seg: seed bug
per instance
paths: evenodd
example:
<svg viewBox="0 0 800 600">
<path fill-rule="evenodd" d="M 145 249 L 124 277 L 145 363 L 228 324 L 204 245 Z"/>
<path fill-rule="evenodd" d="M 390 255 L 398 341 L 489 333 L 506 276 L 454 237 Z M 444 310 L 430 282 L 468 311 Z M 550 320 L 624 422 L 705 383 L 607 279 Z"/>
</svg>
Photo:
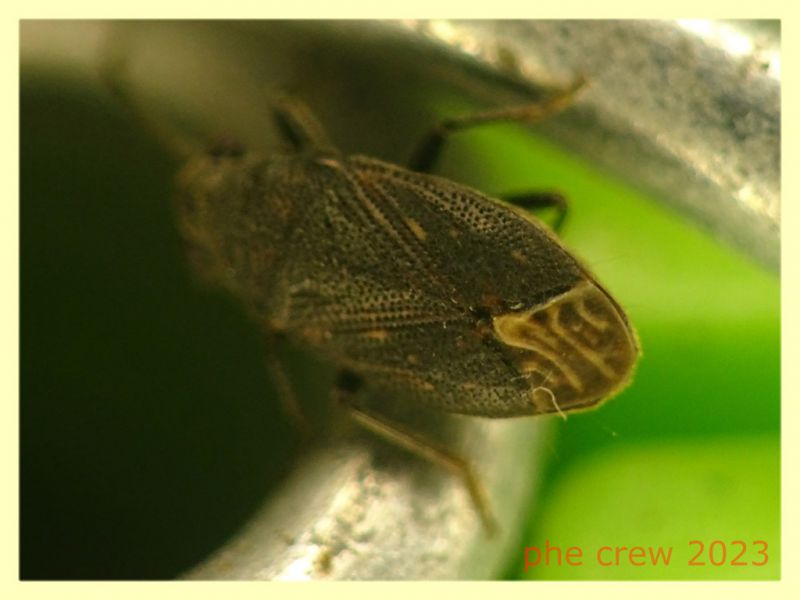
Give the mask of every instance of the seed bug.
<svg viewBox="0 0 800 600">
<path fill-rule="evenodd" d="M 281 95 L 272 106 L 276 124 L 293 151 L 268 155 L 247 151 L 231 140 L 219 140 L 203 153 L 191 152 L 188 145 L 154 127 L 187 161 L 178 176 L 177 208 L 179 225 L 197 270 L 236 295 L 268 336 L 289 338 L 335 366 L 340 372 L 333 394 L 361 425 L 461 476 L 486 528 L 493 529 L 493 519 L 485 495 L 468 462 L 357 402 L 358 394 L 366 388 L 452 413 L 497 418 L 566 412 L 589 408 L 620 391 L 628 382 L 639 353 L 637 338 L 622 308 L 584 266 L 565 249 L 554 234 L 522 208 L 557 206 L 562 221 L 566 204 L 558 194 L 536 193 L 497 200 L 460 184 L 429 174 L 449 133 L 496 120 L 538 121 L 564 108 L 583 82 L 578 83 L 538 104 L 479 113 L 441 122 L 420 144 L 408 169 L 363 155 L 344 155 L 334 146 L 310 111 L 296 99 Z M 121 84 L 118 64 L 106 70 L 108 85 L 142 121 L 147 121 Z M 286 396 L 291 395 L 290 385 L 276 360 L 269 364 Z"/>
</svg>

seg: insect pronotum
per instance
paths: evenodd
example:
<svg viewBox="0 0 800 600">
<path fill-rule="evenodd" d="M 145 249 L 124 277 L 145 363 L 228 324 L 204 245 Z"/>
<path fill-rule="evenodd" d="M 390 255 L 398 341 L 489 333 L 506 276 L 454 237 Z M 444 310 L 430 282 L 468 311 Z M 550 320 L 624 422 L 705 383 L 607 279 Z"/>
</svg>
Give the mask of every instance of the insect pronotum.
<svg viewBox="0 0 800 600">
<path fill-rule="evenodd" d="M 362 155 L 344 155 L 335 148 L 309 110 L 298 101 L 282 96 L 272 105 L 277 124 L 294 151 L 268 156 L 245 150 L 235 143 L 217 143 L 205 152 L 192 151 L 190 145 L 159 127 L 150 127 L 187 160 L 178 177 L 177 211 L 180 230 L 191 248 L 195 268 L 236 295 L 267 334 L 289 337 L 340 369 L 335 395 L 361 425 L 461 475 L 486 528 L 494 528 L 488 501 L 468 462 L 358 404 L 356 394 L 365 387 L 454 413 L 496 418 L 567 412 L 592 407 L 621 390 L 628 382 L 639 353 L 636 337 L 621 306 L 547 228 L 521 208 L 551 205 L 565 207 L 559 194 L 531 193 L 501 201 L 429 173 L 449 132 L 497 120 L 538 121 L 568 105 L 582 81 L 540 103 L 476 114 L 441 122 L 422 142 L 408 169 Z M 144 123 L 150 123 L 125 91 L 116 64 L 105 71 L 110 87 Z M 274 361 L 280 388 L 290 388 Z"/>
</svg>

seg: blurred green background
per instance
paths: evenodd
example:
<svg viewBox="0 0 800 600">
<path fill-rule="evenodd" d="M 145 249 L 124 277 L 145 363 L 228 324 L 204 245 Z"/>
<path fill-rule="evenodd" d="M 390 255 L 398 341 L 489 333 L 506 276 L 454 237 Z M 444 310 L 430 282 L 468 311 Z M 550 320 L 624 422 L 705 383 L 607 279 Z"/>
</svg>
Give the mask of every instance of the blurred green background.
<svg viewBox="0 0 800 600">
<path fill-rule="evenodd" d="M 34 579 L 117 578 L 172 578 L 199 561 L 230 535 L 290 469 L 299 442 L 280 410 L 262 362 L 262 341 L 231 299 L 194 283 L 185 265 L 170 211 L 171 179 L 176 165 L 111 102 L 52 74 L 23 72 L 21 103 L 21 521 L 21 577 Z M 656 203 L 514 126 L 498 126 L 463 134 L 447 150 L 440 172 L 493 194 L 552 188 L 570 197 L 571 212 L 563 234 L 566 244 L 578 254 L 628 311 L 645 351 L 631 387 L 599 410 L 573 416 L 558 425 L 560 436 L 547 452 L 548 474 L 505 577 L 542 579 L 757 579 L 778 577 L 780 553 L 779 454 L 779 284 L 778 277 L 711 239 Z M 672 547 L 669 567 L 599 566 L 592 556 L 600 546 Z M 548 542 L 564 548 L 580 547 L 585 565 L 524 568 L 524 548 Z M 740 550 L 734 539 L 748 544 L 741 561 L 761 561 L 756 539 L 769 544 L 766 566 L 712 566 L 707 554 L 712 541 L 727 544 L 727 565 Z M 704 542 L 706 566 L 687 566 L 696 549 L 691 540 Z M 440 112 L 451 115 L 465 107 L 444 99 Z M 273 457 L 265 470 L 263 456 Z"/>
<path fill-rule="evenodd" d="M 457 146 L 449 157 L 450 168 L 460 165 L 483 180 L 474 182 L 479 189 L 517 191 L 532 187 L 562 190 L 571 201 L 571 213 L 562 237 L 627 309 L 644 351 L 632 385 L 600 409 L 576 415 L 558 424 L 560 436 L 549 457 L 550 470 L 540 497 L 531 514 L 523 546 L 544 549 L 547 542 L 565 551 L 573 546 L 583 550 L 583 566 L 559 565 L 554 552 L 551 565 L 524 568 L 522 547 L 508 571 L 508 578 L 557 579 L 772 579 L 780 577 L 780 292 L 778 277 L 706 235 L 636 191 L 596 171 L 541 140 L 508 126 L 497 126 L 494 131 L 468 133 L 472 147 Z M 603 546 L 674 549 L 669 566 L 637 566 L 624 559 L 619 566 L 599 566 L 596 553 Z M 768 564 L 760 566 L 764 546 L 756 541 L 767 543 Z"/>
</svg>

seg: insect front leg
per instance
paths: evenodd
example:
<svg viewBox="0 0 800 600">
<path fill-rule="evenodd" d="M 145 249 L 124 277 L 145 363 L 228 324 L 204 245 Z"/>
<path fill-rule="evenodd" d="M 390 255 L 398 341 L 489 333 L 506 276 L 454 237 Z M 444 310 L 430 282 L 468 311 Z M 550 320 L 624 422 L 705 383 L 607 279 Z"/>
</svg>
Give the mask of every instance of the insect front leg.
<svg viewBox="0 0 800 600">
<path fill-rule="evenodd" d="M 571 104 L 578 90 L 584 86 L 587 81 L 581 76 L 572 85 L 540 102 L 498 109 L 492 109 L 442 121 L 433 128 L 420 142 L 409 164 L 409 169 L 420 172 L 430 172 L 440 156 L 445 141 L 451 133 L 464 130 L 481 125 L 499 122 L 519 122 L 531 124 L 539 122 L 559 112 Z"/>
<path fill-rule="evenodd" d="M 174 128 L 166 121 L 158 119 L 145 108 L 130 88 L 129 75 L 129 55 L 131 51 L 131 40 L 124 26 L 117 25 L 111 29 L 111 34 L 103 41 L 98 68 L 98 74 L 102 83 L 113 97 L 119 102 L 134 120 L 160 142 L 163 147 L 177 159 L 183 161 L 196 154 L 201 150 L 202 146 Z"/>
<path fill-rule="evenodd" d="M 336 401 L 347 410 L 354 421 L 364 428 L 390 442 L 411 452 L 419 457 L 434 463 L 461 478 L 488 535 L 493 535 L 497 530 L 497 523 L 492 513 L 484 487 L 476 476 L 470 463 L 462 457 L 448 449 L 431 441 L 375 412 L 356 405 L 355 401 L 356 395 L 362 386 L 362 380 L 356 375 L 347 371 L 342 371 L 339 376 L 333 393 Z"/>
<path fill-rule="evenodd" d="M 324 128 L 306 104 L 287 94 L 279 94 L 272 103 L 272 113 L 276 124 L 285 141 L 289 143 L 295 151 L 314 150 L 323 151 L 327 150 L 331 151 L 335 149 L 330 141 Z"/>
</svg>

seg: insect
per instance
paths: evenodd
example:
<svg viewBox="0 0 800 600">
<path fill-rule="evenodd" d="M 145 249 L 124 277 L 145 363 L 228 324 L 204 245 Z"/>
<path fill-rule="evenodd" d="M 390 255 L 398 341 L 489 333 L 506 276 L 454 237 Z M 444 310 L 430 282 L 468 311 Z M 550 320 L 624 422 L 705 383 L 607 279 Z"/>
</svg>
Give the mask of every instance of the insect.
<svg viewBox="0 0 800 600">
<path fill-rule="evenodd" d="M 622 308 L 584 266 L 565 249 L 554 234 L 519 206 L 564 205 L 556 194 L 529 194 L 502 201 L 429 173 L 447 136 L 454 131 L 496 120 L 538 121 L 566 106 L 582 83 L 578 83 L 538 104 L 480 113 L 441 123 L 423 140 L 409 168 L 338 151 L 307 107 L 283 95 L 272 106 L 277 125 L 294 150 L 270 156 L 246 151 L 236 143 L 220 141 L 203 153 L 181 150 L 188 160 L 178 176 L 177 212 L 180 229 L 190 247 L 196 269 L 237 296 L 267 335 L 287 337 L 336 366 L 340 372 L 334 394 L 361 425 L 461 475 L 484 524 L 491 530 L 494 522 L 484 492 L 467 461 L 386 419 L 381 413 L 359 406 L 358 395 L 365 388 L 453 413 L 498 418 L 565 412 L 593 407 L 626 386 L 639 353 L 637 338 Z M 137 112 L 116 78 L 109 78 L 113 89 Z"/>
</svg>

